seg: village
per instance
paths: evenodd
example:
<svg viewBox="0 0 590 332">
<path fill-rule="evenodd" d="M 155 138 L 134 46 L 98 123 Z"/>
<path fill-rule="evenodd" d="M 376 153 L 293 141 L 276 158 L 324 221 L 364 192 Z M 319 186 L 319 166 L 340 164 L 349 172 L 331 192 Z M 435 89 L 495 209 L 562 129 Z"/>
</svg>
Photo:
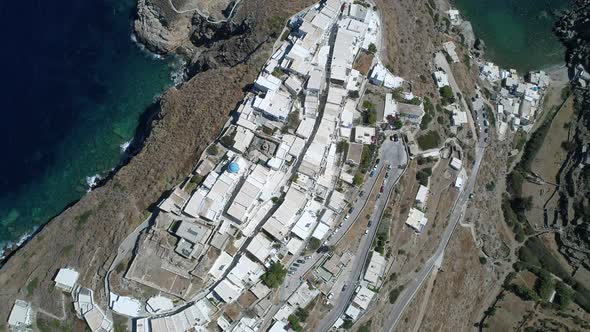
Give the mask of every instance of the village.
<svg viewBox="0 0 590 332">
<path fill-rule="evenodd" d="M 109 294 L 108 309 L 99 305 L 91 289 L 77 283 L 79 275 L 75 268 L 65 267 L 56 272 L 56 287 L 71 295 L 75 313 L 93 331 L 113 331 L 116 324 L 113 314 L 132 320 L 133 331 L 274 331 L 301 330 L 300 322 L 307 318 L 306 307 L 319 297 L 326 303 L 344 309 L 330 328 L 341 328 L 359 319 L 375 297 L 396 257 L 379 250 L 377 231 L 390 195 L 411 159 L 445 161 L 445 173 L 456 198 L 469 178 L 461 141 L 487 131 L 492 117 L 497 120 L 498 139 L 504 139 L 507 130 L 531 130 L 550 79 L 541 71 L 521 77 L 514 71 L 505 71 L 490 63 L 480 63 L 480 74 L 497 96 L 481 96 L 468 101 L 461 98 L 449 65 L 460 60 L 451 40 L 434 56 L 432 77 L 440 91 L 454 138 L 426 143 L 419 131 L 427 129 L 434 106 L 426 98 L 415 96 L 403 78 L 394 75 L 380 59 L 381 23 L 376 7 L 364 1 L 327 0 L 292 16 L 259 75 L 215 142 L 208 146 L 188 178 L 173 188 L 157 206 L 157 210 L 123 243 L 108 273 L 104 291 Z M 417 188 L 414 203 L 402 222 L 419 237 L 428 223 L 428 202 L 432 192 L 427 175 Z M 27 330 L 35 311 L 26 301 L 16 301 L 9 325 L 17 330 Z M 375 205 L 354 242 L 359 246 L 343 248 L 360 223 L 367 205 Z M 459 19 L 455 10 L 447 12 L 452 23 Z"/>
</svg>

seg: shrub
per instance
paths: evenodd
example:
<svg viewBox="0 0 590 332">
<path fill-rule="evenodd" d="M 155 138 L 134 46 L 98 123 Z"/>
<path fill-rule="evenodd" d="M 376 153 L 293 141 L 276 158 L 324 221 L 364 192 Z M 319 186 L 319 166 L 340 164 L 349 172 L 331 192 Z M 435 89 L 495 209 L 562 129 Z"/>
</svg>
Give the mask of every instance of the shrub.
<svg viewBox="0 0 590 332">
<path fill-rule="evenodd" d="M 487 262 L 487 258 L 483 256 L 480 256 L 479 259 L 479 261 L 481 265 L 485 265 Z"/>
<path fill-rule="evenodd" d="M 346 319 L 343 321 L 342 328 L 343 328 L 347 330 L 351 328 L 353 325 L 353 324 L 352 320 L 348 319 Z"/>
<path fill-rule="evenodd" d="M 207 149 L 207 154 L 214 156 L 218 154 L 219 153 L 218 149 L 216 145 L 210 145 Z"/>
<path fill-rule="evenodd" d="M 399 286 L 390 291 L 389 296 L 389 303 L 392 304 L 396 301 L 403 289 L 404 288 L 403 285 L 401 286 Z"/>
</svg>

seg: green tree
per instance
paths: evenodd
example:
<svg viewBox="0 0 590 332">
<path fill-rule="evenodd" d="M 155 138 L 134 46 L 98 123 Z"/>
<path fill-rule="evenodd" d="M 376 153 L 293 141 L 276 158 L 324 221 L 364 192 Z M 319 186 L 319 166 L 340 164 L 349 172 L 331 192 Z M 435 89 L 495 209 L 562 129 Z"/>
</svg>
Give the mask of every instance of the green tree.
<svg viewBox="0 0 590 332">
<path fill-rule="evenodd" d="M 294 331 L 299 332 L 303 330 L 302 326 L 300 325 L 300 321 L 298 317 L 296 315 L 292 314 L 288 316 L 288 318 L 289 324 Z"/>
<path fill-rule="evenodd" d="M 543 300 L 548 301 L 553 291 L 554 287 L 554 281 L 550 273 L 545 270 L 540 269 L 538 274 L 538 278 L 535 286 L 538 296 Z"/>
<path fill-rule="evenodd" d="M 351 328 L 353 325 L 353 324 L 352 320 L 348 319 L 346 319 L 343 321 L 342 328 L 343 328 L 347 330 Z"/>
<path fill-rule="evenodd" d="M 445 86 L 439 89 L 440 96 L 441 94 L 442 101 L 444 105 L 452 104 L 455 100 L 455 98 L 451 87 L 449 86 Z"/>
<path fill-rule="evenodd" d="M 479 261 L 481 265 L 485 265 L 487 262 L 487 258 L 483 256 L 480 256 L 479 259 Z"/>
<path fill-rule="evenodd" d="M 299 321 L 305 322 L 309 316 L 309 312 L 306 309 L 302 308 L 298 308 L 295 313 L 295 315 L 301 320 Z"/>
<path fill-rule="evenodd" d="M 353 185 L 356 186 L 360 186 L 363 182 L 364 179 L 362 175 L 360 174 L 356 174 L 353 178 Z"/>
<path fill-rule="evenodd" d="M 368 47 L 368 51 L 371 53 L 375 53 L 377 52 L 377 48 L 375 44 L 374 43 L 370 43 Z"/>
<path fill-rule="evenodd" d="M 321 244 L 320 240 L 314 237 L 312 237 L 309 241 L 308 245 L 308 249 L 312 251 L 316 251 L 321 245 Z"/>
<path fill-rule="evenodd" d="M 262 280 L 271 288 L 278 288 L 282 284 L 287 273 L 287 271 L 280 262 L 276 262 L 271 265 L 266 273 L 262 276 Z"/>
</svg>

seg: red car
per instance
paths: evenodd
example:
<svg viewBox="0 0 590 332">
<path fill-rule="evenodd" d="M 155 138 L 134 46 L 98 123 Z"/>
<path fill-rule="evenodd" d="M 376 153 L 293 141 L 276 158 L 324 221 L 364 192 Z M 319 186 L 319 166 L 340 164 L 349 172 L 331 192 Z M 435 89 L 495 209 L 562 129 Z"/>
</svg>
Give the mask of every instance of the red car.
<svg viewBox="0 0 590 332">
<path fill-rule="evenodd" d="M 380 189 L 380 193 L 383 193 L 384 191 L 384 186 L 382 185 Z"/>
</svg>

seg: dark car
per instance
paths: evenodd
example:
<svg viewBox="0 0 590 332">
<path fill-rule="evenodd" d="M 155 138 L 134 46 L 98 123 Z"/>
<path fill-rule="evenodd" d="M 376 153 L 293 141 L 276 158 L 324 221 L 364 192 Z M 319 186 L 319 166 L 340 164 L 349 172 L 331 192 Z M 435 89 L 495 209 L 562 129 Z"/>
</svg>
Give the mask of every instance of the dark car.
<svg viewBox="0 0 590 332">
<path fill-rule="evenodd" d="M 342 287 L 342 291 L 345 291 L 347 289 L 347 285 L 345 285 Z"/>
<path fill-rule="evenodd" d="M 380 193 L 383 193 L 384 191 L 384 186 L 382 185 L 380 189 Z"/>
<path fill-rule="evenodd" d="M 375 172 L 373 169 L 370 173 L 370 177 L 373 177 L 375 173 Z"/>
<path fill-rule="evenodd" d="M 349 214 L 353 212 L 354 210 L 354 206 L 351 206 L 348 211 Z"/>
<path fill-rule="evenodd" d="M 380 162 L 380 158 L 377 158 L 375 162 L 375 165 L 378 165 Z"/>
<path fill-rule="evenodd" d="M 368 226 L 366 227 L 371 227 L 372 223 L 371 219 L 370 221 L 369 219 Z"/>
<path fill-rule="evenodd" d="M 397 142 L 399 138 L 397 134 L 394 134 L 393 137 L 393 141 Z"/>
<path fill-rule="evenodd" d="M 365 193 L 364 191 L 360 191 L 359 196 L 359 197 L 363 197 Z"/>
<path fill-rule="evenodd" d="M 325 253 L 330 251 L 330 247 L 328 246 L 320 246 L 317 250 L 316 252 L 319 253 Z"/>
</svg>

